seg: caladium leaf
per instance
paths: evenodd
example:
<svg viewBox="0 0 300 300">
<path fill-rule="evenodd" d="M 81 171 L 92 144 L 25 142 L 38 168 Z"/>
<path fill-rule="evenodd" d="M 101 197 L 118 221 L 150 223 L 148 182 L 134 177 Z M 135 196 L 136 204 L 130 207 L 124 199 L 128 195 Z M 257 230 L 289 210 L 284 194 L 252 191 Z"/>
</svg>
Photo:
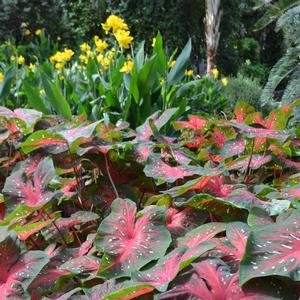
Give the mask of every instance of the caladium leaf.
<svg viewBox="0 0 300 300">
<path fill-rule="evenodd" d="M 260 128 L 252 127 L 244 124 L 240 124 L 232 122 L 227 122 L 228 125 L 238 129 L 241 133 L 246 133 L 250 138 L 257 137 L 261 137 L 280 140 L 282 142 L 286 141 L 290 134 L 291 133 L 287 130 L 276 130 Z"/>
<path fill-rule="evenodd" d="M 221 151 L 221 155 L 223 159 L 224 159 L 237 155 L 241 153 L 245 150 L 246 144 L 245 137 L 244 139 L 243 135 L 238 135 L 238 136 L 236 139 L 228 141 L 224 144 Z"/>
<path fill-rule="evenodd" d="M 136 207 L 135 203 L 127 199 L 116 199 L 112 204 L 112 211 L 110 215 L 104 219 L 99 227 L 96 242 L 96 246 L 103 250 L 105 253 L 101 262 L 99 273 L 101 276 L 113 278 L 129 275 L 134 271 L 138 270 L 152 260 L 162 257 L 171 242 L 170 234 L 165 225 L 165 210 L 161 207 L 149 207 L 145 213 L 136 220 Z"/>
<path fill-rule="evenodd" d="M 1 267 L 0 274 L 1 284 L 0 282 L 1 291 L 0 298 L 1 300 L 10 299 L 25 299 L 27 288 L 47 263 L 49 261 L 47 255 L 42 251 L 32 251 L 21 253 L 16 235 L 15 233 L 8 233 L 6 227 L 0 227 L 0 250 L 1 248 L 0 263 Z"/>
<path fill-rule="evenodd" d="M 140 272 L 133 273 L 132 278 L 134 281 L 139 282 L 144 284 L 148 284 L 154 287 L 159 291 L 162 292 L 166 291 L 168 285 L 175 277 L 179 271 L 179 267 L 182 259 L 182 257 L 185 252 L 187 248 L 186 247 L 182 247 L 174 250 L 166 256 L 160 259 L 153 268 Z"/>
<path fill-rule="evenodd" d="M 262 209 L 258 207 L 253 207 L 250 211 L 248 217 L 247 222 L 249 226 L 254 227 L 263 225 L 272 224 L 273 223 L 273 219 Z"/>
<path fill-rule="evenodd" d="M 23 225 L 13 226 L 12 229 L 17 232 L 18 238 L 21 240 L 25 240 L 31 236 L 32 235 L 38 232 L 42 229 L 47 226 L 51 223 L 51 220 L 46 220 L 48 221 L 44 221 L 36 222 L 31 224 L 27 224 Z"/>
<path fill-rule="evenodd" d="M 255 154 L 251 156 L 242 156 L 235 160 L 227 163 L 224 165 L 227 170 L 237 170 L 241 169 L 242 170 L 246 170 L 248 167 L 255 170 L 258 169 L 272 160 L 272 155 L 267 155 Z"/>
<path fill-rule="evenodd" d="M 300 162 L 297 162 L 286 158 L 282 156 L 278 156 L 277 159 L 287 167 L 291 168 L 300 169 Z"/>
<path fill-rule="evenodd" d="M 171 207 L 167 209 L 166 216 L 166 224 L 167 228 L 171 233 L 173 237 L 178 237 L 183 235 L 187 232 L 198 226 L 203 223 L 207 218 L 207 214 L 196 210 L 191 208 L 186 208 L 182 210 L 179 210 Z"/>
<path fill-rule="evenodd" d="M 220 260 L 216 259 L 208 259 L 199 263 L 192 264 L 193 266 L 194 272 L 178 279 L 178 280 L 170 290 L 159 295 L 156 299 L 176 299 L 174 298 L 185 299 L 214 300 L 219 299 L 246 299 L 244 293 L 239 285 L 237 273 L 232 274 L 229 267 Z"/>
<path fill-rule="evenodd" d="M 52 225 L 52 224 L 45 228 L 44 228 L 42 232 L 44 236 L 48 239 L 60 238 L 60 233 L 59 235 L 58 229 L 59 229 L 61 233 L 67 234 L 69 230 L 69 228 L 76 225 L 80 225 L 86 223 L 99 219 L 99 215 L 95 213 L 87 211 L 77 211 L 69 217 L 67 218 L 61 218 L 55 221 L 55 226 Z"/>
<path fill-rule="evenodd" d="M 240 209 L 244 207 L 235 202 L 230 200 L 217 197 L 208 194 L 202 193 L 194 196 L 190 198 L 186 201 L 181 201 L 177 200 L 175 203 L 176 206 L 181 207 L 193 207 L 198 209 L 202 211 L 206 211 L 212 213 L 213 215 L 220 216 L 227 220 L 232 220 L 236 218 L 242 214 Z"/>
<path fill-rule="evenodd" d="M 55 133 L 43 130 L 38 130 L 40 131 L 36 131 L 32 134 L 21 144 L 21 148 L 24 153 L 27 154 L 41 148 L 44 148 L 48 150 L 54 150 L 53 153 L 58 153 L 63 152 L 67 150 L 67 143 L 63 136 L 59 133 Z"/>
<path fill-rule="evenodd" d="M 93 288 L 85 291 L 85 293 L 87 296 L 86 300 L 120 300 L 120 299 L 124 300 L 128 300 L 135 299 L 142 295 L 147 294 L 153 291 L 154 287 L 146 284 L 138 283 L 127 281 L 117 284 L 115 280 L 106 280 L 103 284 L 94 286 Z"/>
<path fill-rule="evenodd" d="M 169 108 L 171 109 L 167 109 L 159 116 L 158 112 L 155 113 L 151 116 L 146 119 L 145 123 L 137 128 L 136 129 L 137 135 L 137 139 L 140 140 L 150 140 L 151 135 L 153 134 L 149 122 L 150 119 L 153 119 L 156 128 L 159 130 L 171 119 L 173 115 L 177 112 L 178 108 Z"/>
<path fill-rule="evenodd" d="M 300 281 L 300 257 L 299 253 L 300 245 L 300 236 L 299 232 L 300 220 L 300 211 L 296 210 L 292 215 L 282 222 L 266 225 L 262 227 L 257 227 L 251 231 L 247 242 L 246 251 L 240 266 L 240 280 L 241 284 L 244 284 L 252 278 L 270 276 L 274 275 L 288 277 L 295 281 Z"/>
<path fill-rule="evenodd" d="M 48 157 L 46 157 L 39 163 L 32 177 L 32 180 L 25 175 L 22 170 L 12 173 L 6 180 L 5 185 L 3 189 L 3 193 L 8 201 L 7 200 L 7 205 L 25 204 L 26 206 L 39 207 L 44 204 L 51 200 L 57 193 L 47 190 L 49 182 L 55 177 L 55 171 L 52 159 Z"/>
<path fill-rule="evenodd" d="M 247 239 L 250 232 L 250 228 L 247 224 L 240 222 L 235 222 L 227 224 L 226 229 L 226 235 L 230 243 L 233 247 L 225 245 L 221 246 L 219 249 L 226 252 L 228 256 L 232 259 L 232 258 L 236 261 L 240 261 L 243 257 L 246 246 Z"/>
<path fill-rule="evenodd" d="M 177 130 L 180 130 L 187 129 L 195 131 L 198 130 L 203 130 L 208 122 L 209 121 L 205 119 L 200 116 L 194 115 L 189 115 L 188 117 L 188 121 L 175 121 L 172 123 L 174 128 Z"/>
<path fill-rule="evenodd" d="M 231 192 L 231 194 L 224 200 L 228 201 L 237 207 L 238 207 L 246 209 L 250 211 L 253 207 L 257 207 L 262 209 L 266 212 L 271 216 L 276 215 L 278 215 L 289 208 L 290 206 L 290 201 L 286 200 L 281 200 L 263 201 L 256 197 L 255 195 L 248 191 L 244 189 L 237 189 Z"/>
<path fill-rule="evenodd" d="M 254 108 L 249 104 L 246 102 L 238 102 L 235 107 L 235 113 L 236 119 L 238 123 L 244 123 L 244 122 L 246 118 L 249 114 L 254 112 Z"/>
<path fill-rule="evenodd" d="M 180 238 L 178 238 L 177 243 L 178 247 L 184 246 L 188 246 L 189 248 L 194 247 L 206 241 L 208 241 L 213 238 L 218 234 L 225 231 L 226 225 L 226 223 L 216 222 L 212 222 L 200 226 L 188 232 L 184 237 Z"/>
<path fill-rule="evenodd" d="M 66 263 L 62 264 L 59 268 L 61 270 L 65 270 L 77 275 L 88 275 L 92 274 L 96 275 L 97 272 L 99 268 L 100 263 L 99 259 L 93 256 L 89 255 L 85 255 L 80 257 L 69 260 Z"/>
<path fill-rule="evenodd" d="M 144 171 L 145 175 L 156 179 L 160 179 L 166 182 L 172 183 L 178 179 L 194 175 L 195 174 L 200 174 L 205 173 L 204 169 L 201 167 L 184 166 L 180 166 L 172 167 L 165 163 L 160 159 L 156 157 L 152 156 L 152 157 L 149 161 L 149 163 L 145 166 Z"/>
</svg>

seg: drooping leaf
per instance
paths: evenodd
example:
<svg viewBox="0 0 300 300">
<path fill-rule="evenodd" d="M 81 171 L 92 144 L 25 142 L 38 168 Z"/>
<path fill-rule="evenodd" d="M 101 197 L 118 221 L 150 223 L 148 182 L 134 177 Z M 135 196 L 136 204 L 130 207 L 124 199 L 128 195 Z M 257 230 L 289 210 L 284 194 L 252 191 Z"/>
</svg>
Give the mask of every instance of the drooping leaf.
<svg viewBox="0 0 300 300">
<path fill-rule="evenodd" d="M 59 269 L 61 270 L 65 270 L 77 275 L 85 275 L 96 274 L 99 268 L 100 263 L 99 259 L 93 256 L 89 255 L 85 255 L 80 257 L 69 260 L 65 263 L 60 266 Z"/>
<path fill-rule="evenodd" d="M 112 205 L 112 211 L 110 215 L 103 220 L 98 230 L 98 235 L 96 241 L 96 246 L 104 251 L 104 255 L 101 262 L 99 272 L 101 276 L 113 278 L 129 275 L 134 271 L 138 270 L 149 262 L 163 256 L 171 241 L 170 234 L 165 226 L 165 210 L 161 207 L 151 207 L 140 217 L 136 221 L 136 207 L 135 203 L 127 199 L 116 199 Z"/>
<path fill-rule="evenodd" d="M 194 272 L 178 279 L 178 280 L 170 290 L 159 295 L 156 299 L 174 299 L 178 298 L 183 299 L 198 299 L 205 300 L 228 299 L 246 299 L 244 293 L 239 285 L 237 273 L 232 274 L 229 267 L 220 260 L 216 259 L 208 259 L 198 263 L 193 264 Z"/>
<path fill-rule="evenodd" d="M 137 282 L 143 283 L 144 284 L 148 284 L 154 287 L 159 291 L 162 292 L 166 291 L 168 285 L 175 277 L 179 271 L 179 267 L 181 262 L 182 256 L 186 250 L 186 247 L 182 247 L 174 250 L 166 256 L 160 259 L 153 268 L 141 272 L 137 272 L 133 274 L 132 279 Z"/>
<path fill-rule="evenodd" d="M 106 280 L 103 284 L 94 286 L 91 290 L 85 290 L 85 294 L 87 295 L 87 300 L 100 300 L 98 299 L 105 300 L 128 300 L 135 299 L 140 296 L 147 294 L 153 291 L 154 287 L 146 284 L 138 283 L 127 281 L 120 283 L 118 283 L 114 280 Z"/>
<path fill-rule="evenodd" d="M 179 109 L 175 108 L 165 110 L 159 117 L 158 111 L 151 116 L 146 119 L 145 123 L 137 128 L 136 127 L 137 139 L 140 140 L 149 140 L 152 134 L 152 130 L 149 123 L 150 119 L 152 119 L 158 131 L 168 122 L 177 111 Z"/>
<path fill-rule="evenodd" d="M 23 152 L 27 154 L 35 150 L 42 148 L 56 148 L 57 153 L 58 152 L 62 152 L 67 150 L 67 145 L 66 141 L 63 137 L 63 136 L 57 133 L 47 132 L 49 131 L 40 130 L 42 131 L 37 131 L 35 132 L 26 139 L 21 145 Z"/>
<path fill-rule="evenodd" d="M 299 232 L 300 224 L 300 211 L 296 210 L 292 215 L 282 222 L 266 225 L 262 227 L 257 227 L 251 231 L 247 242 L 246 251 L 240 266 L 240 280 L 241 284 L 245 284 L 248 281 L 253 278 L 271 276 L 281 276 L 288 277 L 295 281 L 300 281 L 300 258 L 299 254 L 300 244 L 300 236 Z"/>
<path fill-rule="evenodd" d="M 0 263 L 1 267 L 0 271 L 1 285 L 1 294 L 0 299 L 25 299 L 28 286 L 33 281 L 40 271 L 48 261 L 47 255 L 42 251 L 32 251 L 21 253 L 16 235 L 12 233 L 8 233 L 6 227 L 0 227 L 0 250 L 1 248 Z"/>
<path fill-rule="evenodd" d="M 244 254 L 246 246 L 247 239 L 250 231 L 250 227 L 246 224 L 241 222 L 235 222 L 227 224 L 226 229 L 226 235 L 231 245 L 230 246 L 224 245 L 219 248 L 223 251 L 225 251 L 228 256 L 232 259 L 237 261 L 241 260 Z"/>
<path fill-rule="evenodd" d="M 184 246 L 188 246 L 189 248 L 194 247 L 206 241 L 208 241 L 214 237 L 218 234 L 225 231 L 226 225 L 226 223 L 216 222 L 212 222 L 200 226 L 188 232 L 184 237 L 180 238 L 177 240 L 177 244 L 179 247 Z"/>
<path fill-rule="evenodd" d="M 254 227 L 263 225 L 272 224 L 273 222 L 272 218 L 262 209 L 258 207 L 253 207 L 250 211 L 248 217 L 247 222 L 249 226 Z"/>
<path fill-rule="evenodd" d="M 222 148 L 221 153 L 223 159 L 225 159 L 239 154 L 243 152 L 246 146 L 246 143 L 244 137 L 241 135 L 239 135 L 236 139 L 226 142 Z"/>
<path fill-rule="evenodd" d="M 173 237 L 178 237 L 183 235 L 187 232 L 191 230 L 199 225 L 205 221 L 207 217 L 207 214 L 194 210 L 196 209 L 187 208 L 180 210 L 171 207 L 167 209 L 166 214 L 166 224 L 167 228 L 171 233 Z"/>
<path fill-rule="evenodd" d="M 188 121 L 175 121 L 172 123 L 174 127 L 176 130 L 180 130 L 187 129 L 195 131 L 198 130 L 203 130 L 205 126 L 208 122 L 208 120 L 196 115 L 189 115 L 188 117 Z"/>
<path fill-rule="evenodd" d="M 205 173 L 201 167 L 185 166 L 178 166 L 172 167 L 165 163 L 160 159 L 157 157 L 152 156 L 147 165 L 145 166 L 144 171 L 145 175 L 156 179 L 160 179 L 166 182 L 172 183 L 178 179 L 179 179 L 197 174 Z"/>
<path fill-rule="evenodd" d="M 8 205 L 11 206 L 18 204 L 23 204 L 29 206 L 35 206 L 37 207 L 50 201 L 56 194 L 56 193 L 48 190 L 48 185 L 50 181 L 54 179 L 55 175 L 55 171 L 52 159 L 50 157 L 46 157 L 39 163 L 31 179 L 24 174 L 22 170 L 17 171 L 12 173 L 6 180 L 5 185 L 3 189 L 3 193 L 8 201 L 7 202 Z"/>
</svg>

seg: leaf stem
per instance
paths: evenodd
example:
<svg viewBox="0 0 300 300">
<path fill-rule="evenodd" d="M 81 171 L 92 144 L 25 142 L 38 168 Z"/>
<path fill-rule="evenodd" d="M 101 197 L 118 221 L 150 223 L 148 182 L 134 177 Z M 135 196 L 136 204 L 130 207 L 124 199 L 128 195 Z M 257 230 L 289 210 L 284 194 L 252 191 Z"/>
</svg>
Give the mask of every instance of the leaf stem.
<svg viewBox="0 0 300 300">
<path fill-rule="evenodd" d="M 108 160 L 107 158 L 107 154 L 104 154 L 105 164 L 106 169 L 108 176 L 110 182 L 113 188 L 116 198 L 119 198 L 119 195 L 115 185 L 112 178 L 110 173 Z"/>
</svg>

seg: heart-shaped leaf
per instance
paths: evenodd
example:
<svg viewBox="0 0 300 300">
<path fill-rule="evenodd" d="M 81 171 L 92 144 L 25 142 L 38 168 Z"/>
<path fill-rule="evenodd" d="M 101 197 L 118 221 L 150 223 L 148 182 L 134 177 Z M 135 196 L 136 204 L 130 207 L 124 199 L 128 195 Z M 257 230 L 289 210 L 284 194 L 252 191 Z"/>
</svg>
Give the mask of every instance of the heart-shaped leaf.
<svg viewBox="0 0 300 300">
<path fill-rule="evenodd" d="M 150 207 L 143 215 L 136 219 L 136 207 L 135 203 L 127 199 L 116 199 L 112 204 L 112 211 L 110 215 L 103 220 L 98 230 L 96 245 L 105 252 L 100 265 L 99 275 L 112 278 L 130 275 L 133 271 L 137 271 L 143 266 L 155 259 L 162 257 L 171 242 L 170 234 L 165 225 L 166 221 L 165 216 L 165 209 L 161 207 Z"/>
</svg>

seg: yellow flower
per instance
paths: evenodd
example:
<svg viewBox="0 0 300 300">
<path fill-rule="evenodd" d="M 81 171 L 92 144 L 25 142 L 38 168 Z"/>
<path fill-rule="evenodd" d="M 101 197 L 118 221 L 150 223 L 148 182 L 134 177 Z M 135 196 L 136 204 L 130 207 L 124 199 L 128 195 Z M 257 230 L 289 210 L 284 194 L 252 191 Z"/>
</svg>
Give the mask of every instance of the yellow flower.
<svg viewBox="0 0 300 300">
<path fill-rule="evenodd" d="M 28 29 L 25 30 L 25 35 L 28 36 L 31 34 L 30 30 Z"/>
<path fill-rule="evenodd" d="M 13 54 L 10 58 L 11 61 L 15 61 L 16 59 L 16 58 Z"/>
<path fill-rule="evenodd" d="M 227 86 L 228 84 L 228 80 L 225 76 L 224 79 L 223 77 L 221 81 L 224 86 Z"/>
<path fill-rule="evenodd" d="M 79 56 L 80 61 L 85 64 L 89 63 L 88 62 L 88 57 L 82 54 Z"/>
<path fill-rule="evenodd" d="M 112 29 L 112 32 L 115 33 L 119 30 L 128 30 L 128 26 L 123 19 L 119 17 L 114 15 L 110 15 L 106 21 L 106 22 L 101 24 L 106 34 Z"/>
<path fill-rule="evenodd" d="M 98 35 L 95 35 L 93 38 L 95 43 L 100 39 Z"/>
<path fill-rule="evenodd" d="M 191 69 L 189 70 L 185 70 L 185 75 L 189 77 L 193 75 L 193 70 Z"/>
<path fill-rule="evenodd" d="M 80 45 L 80 47 L 83 52 L 87 52 L 91 50 L 91 47 L 86 43 L 84 43 Z"/>
<path fill-rule="evenodd" d="M 175 65 L 176 61 L 177 60 L 171 60 L 173 61 L 169 61 L 168 64 L 168 68 L 171 68 Z"/>
<path fill-rule="evenodd" d="M 61 63 L 57 63 L 56 62 L 55 67 L 57 70 L 61 70 L 63 68 L 63 64 Z"/>
<path fill-rule="evenodd" d="M 57 38 L 58 41 L 61 41 L 61 37 L 59 35 Z"/>
<path fill-rule="evenodd" d="M 86 53 L 88 58 L 94 58 L 95 56 L 94 52 L 90 50 L 89 49 Z"/>
<path fill-rule="evenodd" d="M 133 38 L 134 37 L 130 36 L 130 32 L 128 31 L 123 30 L 119 30 L 114 34 L 117 41 L 120 47 L 127 49 L 129 48 L 129 44 L 132 42 Z"/>
<path fill-rule="evenodd" d="M 40 89 L 39 93 L 41 94 L 39 95 L 45 95 L 45 90 L 44 89 Z"/>
<path fill-rule="evenodd" d="M 31 71 L 35 69 L 36 65 L 31 63 L 30 63 L 28 67 Z"/>
<path fill-rule="evenodd" d="M 35 32 L 36 37 L 37 36 L 40 36 L 42 31 L 41 29 L 37 29 Z"/>
<path fill-rule="evenodd" d="M 152 41 L 152 47 L 155 47 L 156 42 L 156 38 L 153 38 Z"/>
<path fill-rule="evenodd" d="M 164 80 L 166 79 L 161 79 L 160 81 L 160 85 L 164 85 L 166 81 Z"/>
<path fill-rule="evenodd" d="M 59 78 L 59 80 L 62 80 L 60 81 L 64 80 L 64 76 L 62 75 L 60 75 Z"/>
<path fill-rule="evenodd" d="M 213 68 L 212 71 L 211 71 L 214 78 L 215 79 L 217 79 L 219 76 L 219 70 L 217 68 Z"/>
<path fill-rule="evenodd" d="M 25 58 L 21 55 L 19 56 L 18 57 L 18 64 L 20 64 L 20 65 L 25 63 Z"/>
<path fill-rule="evenodd" d="M 99 40 L 99 36 L 98 39 L 95 39 L 96 50 L 98 53 L 102 53 L 108 46 L 108 44 L 104 41 L 100 39 Z"/>
<path fill-rule="evenodd" d="M 130 60 L 130 61 L 125 62 L 123 66 L 120 70 L 120 72 L 128 74 L 131 73 L 132 69 L 134 64 L 133 61 Z"/>
<path fill-rule="evenodd" d="M 102 65 L 105 70 L 109 68 L 110 62 L 109 58 L 105 57 L 104 57 L 101 62 Z"/>
<path fill-rule="evenodd" d="M 99 56 L 98 54 L 96 58 L 99 63 L 102 63 L 102 61 L 104 57 L 102 54 L 99 54 Z"/>
<path fill-rule="evenodd" d="M 4 80 L 4 76 L 2 72 L 0 72 L 0 83 Z"/>
<path fill-rule="evenodd" d="M 57 51 L 54 55 L 50 57 L 50 62 L 55 63 L 55 68 L 59 70 L 63 68 L 66 63 L 71 60 L 71 59 L 74 54 L 73 50 L 66 48 L 65 47 L 64 51 Z"/>
<path fill-rule="evenodd" d="M 108 59 L 112 60 L 114 56 L 115 50 L 115 48 L 112 48 L 111 50 L 107 52 L 107 55 Z"/>
</svg>

